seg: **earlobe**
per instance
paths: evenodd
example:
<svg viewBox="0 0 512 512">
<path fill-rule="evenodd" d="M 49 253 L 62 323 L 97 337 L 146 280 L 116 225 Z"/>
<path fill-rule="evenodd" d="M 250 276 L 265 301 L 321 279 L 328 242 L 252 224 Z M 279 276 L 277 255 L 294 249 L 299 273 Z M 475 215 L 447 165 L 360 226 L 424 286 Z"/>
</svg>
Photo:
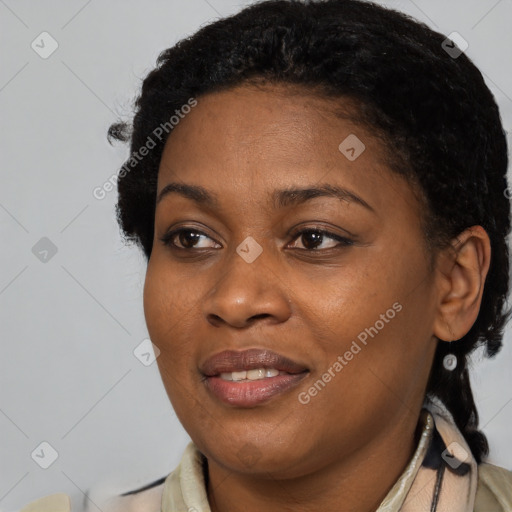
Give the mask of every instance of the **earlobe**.
<svg viewBox="0 0 512 512">
<path fill-rule="evenodd" d="M 434 334 L 439 340 L 451 341 L 460 339 L 470 330 L 478 315 L 482 298 L 485 282 L 490 265 L 491 255 L 490 239 L 485 230 L 480 226 L 472 226 L 460 234 L 453 242 L 451 246 L 443 251 L 444 253 L 438 261 L 438 311 L 434 326 Z"/>
</svg>

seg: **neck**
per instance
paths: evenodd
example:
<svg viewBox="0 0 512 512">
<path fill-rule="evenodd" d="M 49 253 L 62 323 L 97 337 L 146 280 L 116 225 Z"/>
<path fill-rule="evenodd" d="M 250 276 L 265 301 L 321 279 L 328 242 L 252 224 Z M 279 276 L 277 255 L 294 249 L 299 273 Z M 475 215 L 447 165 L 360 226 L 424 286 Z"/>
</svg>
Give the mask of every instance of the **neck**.
<svg viewBox="0 0 512 512">
<path fill-rule="evenodd" d="M 375 511 L 404 470 L 414 453 L 419 437 L 418 418 L 405 413 L 401 419 L 359 450 L 316 471 L 291 479 L 279 479 L 270 473 L 254 475 L 243 474 L 230 471 L 218 465 L 212 460 L 208 460 L 208 496 L 212 512 L 281 512 L 285 510 L 300 510 L 304 512 L 316 512 L 320 509 L 324 512 L 340 512 L 340 503 L 344 512 L 368 512 Z"/>
</svg>

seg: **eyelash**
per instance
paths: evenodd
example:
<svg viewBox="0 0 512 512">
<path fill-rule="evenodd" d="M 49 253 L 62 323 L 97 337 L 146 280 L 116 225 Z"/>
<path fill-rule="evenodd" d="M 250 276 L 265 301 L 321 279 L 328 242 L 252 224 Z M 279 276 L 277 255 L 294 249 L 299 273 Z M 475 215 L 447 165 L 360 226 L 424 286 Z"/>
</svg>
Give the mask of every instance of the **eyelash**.
<svg viewBox="0 0 512 512">
<path fill-rule="evenodd" d="M 316 252 L 331 251 L 331 250 L 340 248 L 340 247 L 353 245 L 354 241 L 323 229 L 308 228 L 294 233 L 292 241 L 296 240 L 306 233 L 317 233 L 340 242 L 337 246 L 324 249 L 297 249 L 301 251 Z M 193 229 L 194 228 L 181 227 L 164 234 L 160 239 L 164 245 L 174 250 L 181 251 L 195 251 L 207 250 L 210 248 L 202 248 L 198 249 L 178 247 L 175 243 L 172 242 L 175 236 L 183 232 L 190 232 L 210 238 L 207 234 L 199 230 Z"/>
</svg>

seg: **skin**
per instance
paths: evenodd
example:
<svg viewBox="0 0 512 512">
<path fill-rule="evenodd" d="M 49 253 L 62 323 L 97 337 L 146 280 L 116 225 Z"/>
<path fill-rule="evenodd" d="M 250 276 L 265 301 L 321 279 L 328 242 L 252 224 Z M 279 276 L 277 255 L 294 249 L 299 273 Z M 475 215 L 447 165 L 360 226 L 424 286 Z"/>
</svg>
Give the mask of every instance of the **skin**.
<svg viewBox="0 0 512 512">
<path fill-rule="evenodd" d="M 334 101 L 280 85 L 260 87 L 245 86 L 203 96 L 168 138 L 159 168 L 158 193 L 170 182 L 200 185 L 218 196 L 219 206 L 211 209 L 173 192 L 156 204 L 154 245 L 147 269 L 144 293 L 145 316 L 152 341 L 162 351 L 157 360 L 165 388 L 180 421 L 208 462 L 208 498 L 212 511 L 329 511 L 366 512 L 376 509 L 405 468 L 417 445 L 416 429 L 435 349 L 439 340 L 457 340 L 467 333 L 477 317 L 490 258 L 490 239 L 481 227 L 475 226 L 461 234 L 451 247 L 437 253 L 433 270 L 420 222 L 422 207 L 412 187 L 385 165 L 385 146 L 370 131 L 332 114 Z M 251 348 L 271 349 L 306 366 L 310 372 L 297 386 L 253 408 L 237 408 L 221 402 L 205 388 L 199 366 L 211 356 L 226 349 L 241 350 Z M 403 307 L 308 404 L 299 403 L 298 394 L 307 391 L 367 327 L 372 326 L 397 302 Z M 371 210 L 354 201 L 319 196 L 301 204 L 274 209 L 268 199 L 271 191 L 292 186 L 314 186 L 320 183 L 342 186 L 367 202 Z M 367 147 L 356 160 L 350 162 L 337 147 L 349 134 L 355 134 Z M 264 249 L 260 256 L 249 264 L 235 250 L 249 235 Z M 187 250 L 173 250 L 160 240 L 167 231 L 178 226 L 206 233 L 193 239 L 188 231 L 172 241 Z M 352 240 L 352 245 L 343 245 L 328 236 L 294 235 L 295 230 L 322 228 Z M 346 100 L 337 100 L 336 105 L 351 108 Z"/>
</svg>

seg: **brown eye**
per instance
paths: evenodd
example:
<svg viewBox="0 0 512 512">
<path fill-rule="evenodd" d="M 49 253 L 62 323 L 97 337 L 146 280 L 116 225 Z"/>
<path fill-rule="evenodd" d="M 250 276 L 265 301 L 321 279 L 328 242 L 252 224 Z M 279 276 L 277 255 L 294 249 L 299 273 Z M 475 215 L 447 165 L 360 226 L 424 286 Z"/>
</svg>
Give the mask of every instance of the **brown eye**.
<svg viewBox="0 0 512 512">
<path fill-rule="evenodd" d="M 307 229 L 299 232 L 294 235 L 294 240 L 298 240 L 302 241 L 303 248 L 299 247 L 299 249 L 304 250 L 314 251 L 317 247 L 321 246 L 325 239 L 330 239 L 338 242 L 327 247 L 323 247 L 321 250 L 326 250 L 342 246 L 352 245 L 354 241 L 324 230 L 314 229 Z"/>
<path fill-rule="evenodd" d="M 180 228 L 165 234 L 161 239 L 164 245 L 177 249 L 188 250 L 196 248 L 197 243 L 204 237 L 213 240 L 203 232 L 189 228 Z M 208 247 L 199 247 L 199 249 L 210 248 Z"/>
</svg>

